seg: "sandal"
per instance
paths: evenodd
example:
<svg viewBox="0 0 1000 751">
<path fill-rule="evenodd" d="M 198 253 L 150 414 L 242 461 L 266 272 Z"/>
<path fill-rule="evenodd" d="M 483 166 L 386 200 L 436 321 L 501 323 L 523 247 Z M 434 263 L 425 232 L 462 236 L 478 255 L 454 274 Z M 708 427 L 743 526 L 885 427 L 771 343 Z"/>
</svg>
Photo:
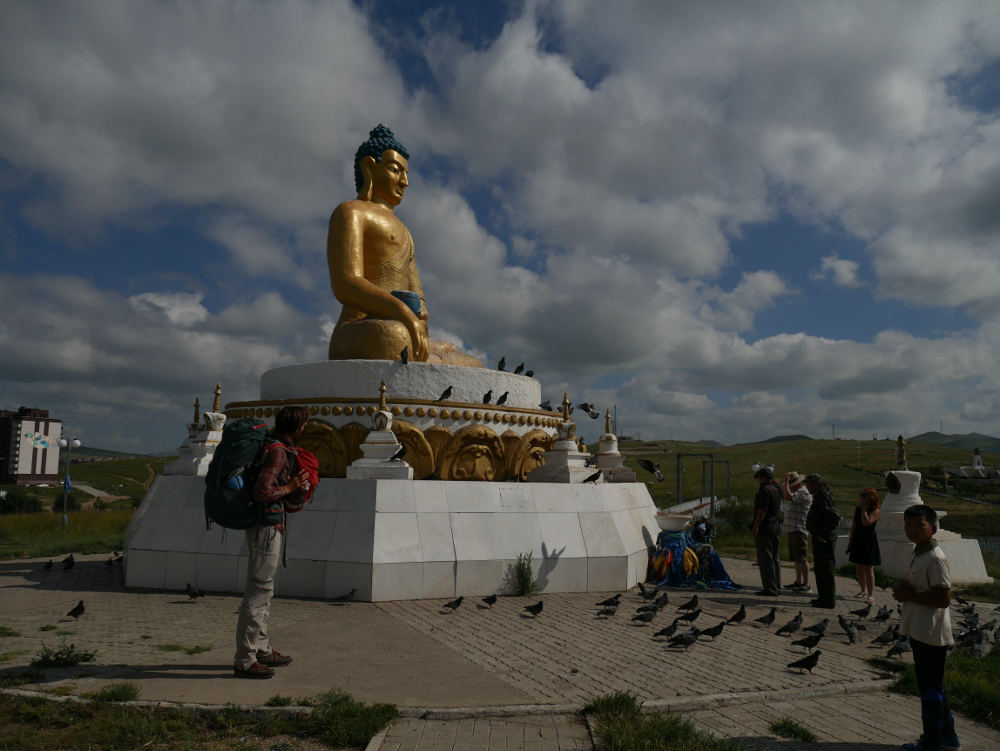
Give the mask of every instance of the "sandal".
<svg viewBox="0 0 1000 751">
<path fill-rule="evenodd" d="M 864 602 L 867 604 L 872 605 L 874 604 L 874 600 L 873 596 L 868 596 L 864 598 Z"/>
<path fill-rule="evenodd" d="M 292 658 L 277 651 L 277 650 L 273 650 L 267 654 L 258 653 L 257 659 L 260 664 L 269 668 L 280 667 L 286 666 L 292 662 Z"/>
</svg>

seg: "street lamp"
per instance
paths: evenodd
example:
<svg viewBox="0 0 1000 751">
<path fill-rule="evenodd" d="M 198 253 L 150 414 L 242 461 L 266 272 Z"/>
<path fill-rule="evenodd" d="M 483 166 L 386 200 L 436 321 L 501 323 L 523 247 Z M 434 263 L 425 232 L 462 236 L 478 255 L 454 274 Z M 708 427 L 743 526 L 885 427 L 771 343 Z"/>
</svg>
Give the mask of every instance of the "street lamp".
<svg viewBox="0 0 1000 751">
<path fill-rule="evenodd" d="M 69 495 L 72 488 L 70 477 L 71 454 L 72 448 L 77 448 L 81 446 L 81 442 L 78 438 L 74 437 L 72 439 L 60 438 L 57 444 L 62 448 L 67 449 L 66 464 L 66 471 L 64 485 L 64 504 L 62 520 L 62 525 L 66 526 L 68 522 L 67 508 Z"/>
</svg>

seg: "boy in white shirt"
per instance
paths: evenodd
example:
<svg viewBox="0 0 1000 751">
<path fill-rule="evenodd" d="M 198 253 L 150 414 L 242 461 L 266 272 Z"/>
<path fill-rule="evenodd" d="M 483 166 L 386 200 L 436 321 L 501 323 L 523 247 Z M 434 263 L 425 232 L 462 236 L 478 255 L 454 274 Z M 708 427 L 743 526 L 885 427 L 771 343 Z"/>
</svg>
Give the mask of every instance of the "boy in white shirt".
<svg viewBox="0 0 1000 751">
<path fill-rule="evenodd" d="M 920 504 L 908 507 L 904 513 L 905 536 L 916 545 L 906 578 L 894 587 L 893 596 L 903 604 L 900 633 L 910 639 L 921 702 L 923 733 L 918 741 L 902 746 L 907 751 L 933 751 L 958 749 L 960 745 L 954 726 L 954 719 L 948 705 L 943 686 L 945 661 L 949 647 L 954 644 L 950 615 L 950 570 L 947 558 L 933 538 L 937 530 L 937 513 L 928 506 Z"/>
</svg>

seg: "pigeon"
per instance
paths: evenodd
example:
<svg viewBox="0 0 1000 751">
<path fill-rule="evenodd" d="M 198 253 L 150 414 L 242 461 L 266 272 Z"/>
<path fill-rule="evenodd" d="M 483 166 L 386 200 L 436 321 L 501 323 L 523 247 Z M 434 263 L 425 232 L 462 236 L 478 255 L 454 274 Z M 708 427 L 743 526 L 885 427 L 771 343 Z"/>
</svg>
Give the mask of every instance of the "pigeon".
<svg viewBox="0 0 1000 751">
<path fill-rule="evenodd" d="M 727 620 L 727 624 L 738 625 L 742 623 L 745 619 L 747 614 L 746 610 L 745 605 L 741 605 L 740 609 L 733 615 Z"/>
<path fill-rule="evenodd" d="M 435 468 L 433 472 L 422 479 L 429 480 L 440 480 L 441 466 Z"/>
<path fill-rule="evenodd" d="M 617 606 L 619 603 L 622 596 L 621 593 L 619 593 L 610 598 L 604 600 L 600 602 L 596 603 L 596 606 L 605 607 Z"/>
<path fill-rule="evenodd" d="M 405 444 L 402 444 L 398 450 L 390 457 L 390 461 L 401 460 L 406 454 L 407 450 Z"/>
<path fill-rule="evenodd" d="M 969 645 L 969 649 L 972 656 L 976 659 L 983 659 L 989 651 L 987 631 L 980 631 L 977 638 L 973 643 Z"/>
<path fill-rule="evenodd" d="M 539 601 L 539 602 L 533 605 L 525 606 L 524 610 L 530 613 L 533 618 L 537 618 L 543 609 L 543 601 Z"/>
<path fill-rule="evenodd" d="M 662 608 L 669 604 L 669 596 L 667 592 L 662 592 L 656 599 L 653 604 L 657 606 L 658 608 Z"/>
<path fill-rule="evenodd" d="M 662 608 L 654 603 L 651 604 L 643 605 L 636 609 L 636 613 L 649 612 L 656 613 Z"/>
<path fill-rule="evenodd" d="M 898 656 L 910 651 L 911 647 L 908 638 L 904 637 L 896 641 L 890 649 L 886 656 L 890 658 Z"/>
<path fill-rule="evenodd" d="M 803 630 L 813 633 L 826 635 L 825 634 L 829 621 L 828 617 L 823 619 L 823 620 L 817 623 L 807 627 L 804 627 Z"/>
<path fill-rule="evenodd" d="M 483 602 L 487 605 L 489 609 L 492 609 L 496 603 L 498 598 L 496 594 L 492 594 L 492 595 L 482 598 L 482 602 Z"/>
<path fill-rule="evenodd" d="M 513 371 L 515 375 L 520 374 L 523 372 L 524 368 L 524 363 L 522 362 L 516 367 L 514 371 Z"/>
<path fill-rule="evenodd" d="M 498 362 L 496 370 L 500 371 L 505 371 L 505 357 L 501 357 L 500 361 Z"/>
<path fill-rule="evenodd" d="M 529 369 L 530 370 L 525 371 L 524 375 L 529 378 L 534 376 L 534 371 Z"/>
<path fill-rule="evenodd" d="M 589 457 L 585 460 L 584 466 L 590 468 L 596 467 L 598 458 L 596 454 Z"/>
<path fill-rule="evenodd" d="M 816 666 L 822 650 L 818 650 L 799 660 L 790 663 L 786 666 L 790 669 L 796 668 L 800 670 L 807 670 L 811 673 Z"/>
<path fill-rule="evenodd" d="M 653 637 L 672 637 L 676 633 L 680 619 L 675 619 L 670 625 L 653 634 Z"/>
<path fill-rule="evenodd" d="M 80 600 L 78 604 L 66 614 L 71 617 L 76 620 L 84 613 L 85 609 L 83 600 Z"/>
<path fill-rule="evenodd" d="M 348 592 L 338 596 L 332 599 L 332 602 L 347 602 L 353 600 L 353 599 L 358 589 L 353 588 Z"/>
<path fill-rule="evenodd" d="M 844 626 L 844 629 L 849 641 L 849 644 L 853 644 L 856 643 L 858 636 L 858 629 L 856 624 L 852 622 L 847 622 L 846 626 Z"/>
<path fill-rule="evenodd" d="M 615 615 L 619 605 L 615 604 L 606 606 L 597 612 L 597 616 L 606 618 Z"/>
<path fill-rule="evenodd" d="M 459 596 L 459 597 L 445 604 L 443 607 L 447 609 L 452 613 L 460 607 L 464 599 L 464 596 Z"/>
<path fill-rule="evenodd" d="M 693 610 L 698 609 L 699 605 L 699 599 L 696 594 L 694 597 L 685 603 L 678 606 L 678 610 Z"/>
<path fill-rule="evenodd" d="M 697 642 L 700 632 L 696 629 L 692 629 L 689 631 L 683 632 L 671 638 L 668 643 L 668 646 L 683 646 L 686 651 L 693 644 Z"/>
<path fill-rule="evenodd" d="M 633 622 L 649 623 L 656 617 L 656 612 L 643 612 L 632 617 Z"/>
<path fill-rule="evenodd" d="M 492 399 L 492 388 L 483 395 L 482 400 L 482 404 L 489 404 Z"/>
<path fill-rule="evenodd" d="M 507 401 L 508 396 L 509 392 L 505 392 L 499 396 L 496 402 L 497 405 L 504 405 Z"/>
<path fill-rule="evenodd" d="M 113 560 L 114 559 L 110 558 L 105 561 L 104 567 L 107 569 L 112 569 L 114 564 Z"/>
<path fill-rule="evenodd" d="M 710 636 L 713 642 L 722 632 L 727 623 L 724 620 L 719 622 L 716 626 L 705 629 L 700 632 L 703 635 Z"/>
<path fill-rule="evenodd" d="M 656 477 L 657 481 L 664 481 L 664 476 L 660 468 L 660 464 L 656 463 L 644 458 L 640 458 L 637 460 L 640 467 Z"/>
<path fill-rule="evenodd" d="M 699 608 L 698 610 L 686 612 L 678 617 L 681 620 L 689 622 L 692 622 L 698 618 L 703 611 Z"/>
<path fill-rule="evenodd" d="M 62 567 L 65 571 L 73 568 L 75 564 L 75 560 L 73 554 L 69 554 L 62 562 Z"/>
<path fill-rule="evenodd" d="M 872 607 L 870 604 L 865 607 L 854 611 L 849 611 L 851 615 L 855 615 L 863 619 L 867 619 L 867 617 L 870 613 Z"/>
<path fill-rule="evenodd" d="M 656 597 L 657 591 L 655 588 L 648 588 L 644 586 L 642 582 L 636 582 L 641 595 L 645 600 L 652 600 Z"/>
<path fill-rule="evenodd" d="M 971 604 L 959 594 L 955 592 L 954 597 L 955 599 L 960 605 L 965 606 Z"/>
<path fill-rule="evenodd" d="M 874 645 L 881 646 L 889 645 L 898 641 L 900 637 L 898 625 L 893 625 L 880 635 L 873 639 L 871 643 Z"/>
<path fill-rule="evenodd" d="M 765 615 L 758 618 L 754 619 L 754 622 L 758 622 L 766 626 L 770 626 L 774 622 L 776 613 L 776 608 L 772 607 L 770 611 Z"/>
<path fill-rule="evenodd" d="M 820 641 L 824 638 L 824 635 L 817 633 L 792 642 L 793 646 L 802 646 L 807 651 L 809 651 L 816 647 Z"/>
<path fill-rule="evenodd" d="M 53 567 L 53 562 L 50 558 L 50 560 L 46 562 L 43 566 L 43 569 L 48 570 L 52 569 Z"/>
<path fill-rule="evenodd" d="M 778 629 L 776 633 L 778 635 L 783 635 L 787 634 L 790 635 L 798 631 L 802 623 L 802 612 L 800 611 L 798 615 L 790 621 Z"/>
<path fill-rule="evenodd" d="M 201 592 L 192 586 L 189 581 L 186 585 L 185 591 L 190 600 L 194 601 L 203 594 Z"/>
<path fill-rule="evenodd" d="M 409 357 L 408 352 L 408 346 L 405 346 L 400 354 L 400 360 L 403 365 L 407 365 Z"/>
<path fill-rule="evenodd" d="M 597 481 L 601 478 L 602 474 L 602 470 L 598 470 L 598 471 L 590 475 L 584 479 L 583 483 L 592 483 L 596 484 Z"/>
<path fill-rule="evenodd" d="M 452 396 L 452 392 L 453 388 L 452 386 L 448 386 L 442 393 L 440 397 L 434 401 L 438 402 L 442 402 L 448 399 Z"/>
<path fill-rule="evenodd" d="M 591 419 L 598 419 L 600 416 L 600 412 L 594 409 L 591 409 L 587 413 Z"/>
<path fill-rule="evenodd" d="M 882 606 L 874 617 L 873 620 L 876 622 L 883 622 L 889 619 L 891 615 L 891 610 L 886 606 Z"/>
<path fill-rule="evenodd" d="M 547 400 L 539 404 L 539 409 L 546 411 L 553 411 L 550 400 Z"/>
<path fill-rule="evenodd" d="M 980 617 L 978 613 L 976 613 L 968 618 L 964 619 L 960 621 L 960 625 L 966 628 L 975 628 L 979 626 Z"/>
</svg>

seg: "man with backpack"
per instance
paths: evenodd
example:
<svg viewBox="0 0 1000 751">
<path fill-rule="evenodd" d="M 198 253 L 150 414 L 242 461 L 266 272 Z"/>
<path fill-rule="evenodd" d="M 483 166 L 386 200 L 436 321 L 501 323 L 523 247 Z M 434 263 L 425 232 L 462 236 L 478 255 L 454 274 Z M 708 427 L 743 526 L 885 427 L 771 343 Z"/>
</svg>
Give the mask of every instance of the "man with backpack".
<svg viewBox="0 0 1000 751">
<path fill-rule="evenodd" d="M 274 431 L 262 448 L 252 486 L 252 498 L 259 515 L 257 523 L 246 529 L 248 553 L 247 581 L 237 626 L 234 672 L 237 677 L 265 679 L 274 676 L 274 668 L 291 664 L 292 658 L 271 648 L 267 632 L 270 606 L 274 589 L 274 581 L 281 558 L 283 540 L 286 530 L 284 500 L 287 496 L 307 492 L 310 484 L 308 471 L 298 468 L 294 445 L 302 435 L 309 416 L 306 408 L 298 406 L 285 406 L 276 414 Z"/>
<path fill-rule="evenodd" d="M 831 492 L 819 474 L 811 473 L 805 477 L 804 483 L 813 499 L 806 518 L 806 529 L 811 534 L 813 558 L 813 569 L 818 597 L 810 602 L 812 607 L 831 609 L 835 607 L 835 548 L 836 534 L 840 519 L 836 504 Z"/>
<path fill-rule="evenodd" d="M 750 529 L 754 538 L 762 586 L 759 595 L 773 597 L 778 596 L 781 588 L 779 546 L 781 530 L 780 514 L 782 491 L 775 482 L 771 468 L 762 467 L 753 475 L 759 486 L 754 505 L 754 519 Z"/>
</svg>

